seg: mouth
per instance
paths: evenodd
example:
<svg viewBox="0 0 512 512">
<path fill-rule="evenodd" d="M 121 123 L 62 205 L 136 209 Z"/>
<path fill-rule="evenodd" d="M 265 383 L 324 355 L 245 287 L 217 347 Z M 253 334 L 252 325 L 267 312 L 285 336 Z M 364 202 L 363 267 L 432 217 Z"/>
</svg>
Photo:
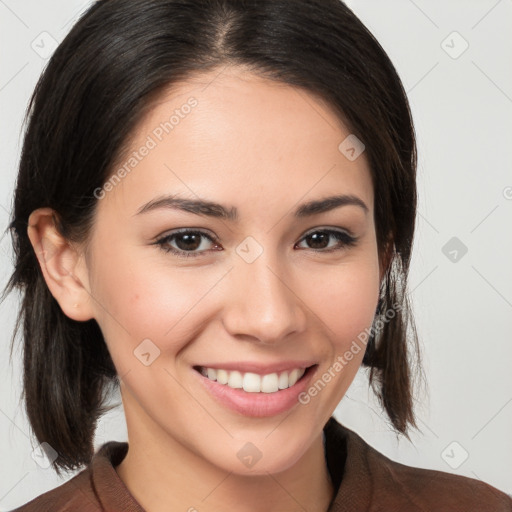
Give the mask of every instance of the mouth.
<svg viewBox="0 0 512 512">
<path fill-rule="evenodd" d="M 265 417 L 274 416 L 289 410 L 300 403 L 298 398 L 308 387 L 318 369 L 319 364 L 314 364 L 303 369 L 295 368 L 290 371 L 276 372 L 272 374 L 257 374 L 249 372 L 240 372 L 236 370 L 229 371 L 220 369 L 198 366 L 193 367 L 193 372 L 197 377 L 202 388 L 219 404 L 244 416 L 257 417 Z"/>
</svg>

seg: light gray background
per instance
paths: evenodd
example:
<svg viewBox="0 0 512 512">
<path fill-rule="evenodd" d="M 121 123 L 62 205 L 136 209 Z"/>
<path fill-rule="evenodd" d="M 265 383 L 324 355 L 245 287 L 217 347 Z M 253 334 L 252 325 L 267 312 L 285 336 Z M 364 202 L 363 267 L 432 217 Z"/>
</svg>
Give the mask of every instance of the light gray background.
<svg viewBox="0 0 512 512">
<path fill-rule="evenodd" d="M 406 464 L 461 474 L 485 481 L 512 494 L 512 337 L 510 333 L 512 306 L 512 38 L 512 0 L 386 0 L 350 0 L 349 4 L 376 36 L 396 66 L 410 98 L 418 136 L 419 156 L 419 213 L 410 284 L 430 394 L 419 394 L 417 411 L 423 434 L 412 434 L 413 444 L 404 439 L 398 441 L 387 425 L 374 398 L 368 391 L 362 370 L 335 412 L 337 419 L 360 434 L 369 443 L 388 456 Z M 0 91 L 1 120 L 0 229 L 7 227 L 20 148 L 21 123 L 26 103 L 45 64 L 53 39 L 60 42 L 89 1 L 67 0 L 0 0 L 0 30 L 1 46 Z M 7 352 L 18 301 L 14 293 L 0 308 L 1 341 L 0 346 L 1 397 L 0 410 L 0 510 L 9 510 L 64 482 L 50 469 L 41 468 L 30 456 L 37 442 L 32 439 L 23 409 L 18 406 L 21 383 L 21 352 L 17 350 L 10 366 Z M 105 417 L 99 425 L 95 446 L 112 439 L 127 440 L 122 409 Z M 12 269 L 9 237 L 3 236 L 0 245 L 0 284 L 3 288 Z M 442 249 L 455 236 L 457 245 Z M 469 249 L 462 257 L 461 243 Z"/>
</svg>

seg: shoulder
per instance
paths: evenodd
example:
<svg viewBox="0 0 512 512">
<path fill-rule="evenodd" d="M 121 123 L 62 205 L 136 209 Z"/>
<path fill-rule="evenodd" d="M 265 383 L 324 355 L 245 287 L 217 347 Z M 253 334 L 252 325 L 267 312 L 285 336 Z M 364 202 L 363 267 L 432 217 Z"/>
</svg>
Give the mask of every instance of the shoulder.
<svg viewBox="0 0 512 512">
<path fill-rule="evenodd" d="M 101 511 L 100 505 L 95 497 L 90 481 L 90 471 L 88 467 L 60 486 L 45 493 L 16 509 L 12 512 L 95 512 Z"/>
<path fill-rule="evenodd" d="M 11 512 L 100 512 L 106 509 L 110 510 L 120 503 L 124 511 L 133 510 L 139 512 L 139 508 L 134 505 L 131 497 L 120 481 L 114 468 L 124 457 L 128 447 L 127 443 L 111 441 L 104 444 L 94 455 L 89 465 L 79 473 L 62 485 L 43 494 Z"/>
<path fill-rule="evenodd" d="M 370 467 L 374 468 L 381 479 L 379 489 L 382 494 L 387 493 L 386 488 L 394 488 L 396 493 L 404 504 L 414 504 L 418 509 L 456 511 L 470 510 L 504 512 L 512 512 L 512 498 L 494 487 L 482 481 L 467 477 L 436 470 L 412 467 L 393 461 L 368 445 L 367 457 Z"/>
<path fill-rule="evenodd" d="M 429 511 L 465 512 L 469 511 L 488 512 L 512 512 L 512 498 L 494 487 L 482 481 L 441 471 L 412 467 L 392 460 L 372 447 L 356 433 L 338 423 L 328 422 L 332 438 L 345 439 L 346 457 L 342 481 L 336 497 L 337 506 L 332 510 L 338 512 L 345 510 L 343 503 L 354 498 L 354 492 L 366 496 L 362 500 L 360 510 L 401 511 Z"/>
</svg>

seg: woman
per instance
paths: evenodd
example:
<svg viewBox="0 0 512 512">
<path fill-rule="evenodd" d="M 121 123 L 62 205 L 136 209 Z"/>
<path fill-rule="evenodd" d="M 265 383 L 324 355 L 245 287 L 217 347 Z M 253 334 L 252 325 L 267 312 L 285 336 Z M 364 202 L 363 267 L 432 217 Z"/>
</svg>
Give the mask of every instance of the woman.
<svg viewBox="0 0 512 512">
<path fill-rule="evenodd" d="M 12 228 L 17 261 L 8 289 L 20 288 L 24 294 L 20 316 L 24 339 L 24 396 L 31 427 L 57 472 L 88 466 L 72 480 L 17 509 L 23 511 L 210 511 L 240 509 L 249 511 L 460 510 L 512 510 L 512 500 L 492 486 L 465 477 L 404 466 L 383 456 L 331 416 L 362 364 L 370 368 L 370 378 L 395 430 L 405 435 L 415 424 L 412 399 L 410 358 L 406 332 L 412 325 L 406 294 L 416 206 L 414 131 L 403 86 L 385 52 L 351 11 L 338 0 L 103 0 L 93 5 L 56 50 L 32 97 L 15 198 Z M 93 454 L 93 432 L 111 385 L 119 385 L 127 421 L 129 443 L 109 442 Z"/>
</svg>

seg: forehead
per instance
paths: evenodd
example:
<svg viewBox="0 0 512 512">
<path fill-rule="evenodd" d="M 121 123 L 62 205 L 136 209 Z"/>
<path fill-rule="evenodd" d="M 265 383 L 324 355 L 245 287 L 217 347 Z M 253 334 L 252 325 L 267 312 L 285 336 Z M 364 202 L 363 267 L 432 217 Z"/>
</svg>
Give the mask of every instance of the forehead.
<svg viewBox="0 0 512 512">
<path fill-rule="evenodd" d="M 100 204 L 101 208 L 114 208 L 117 212 L 134 213 L 142 203 L 162 194 L 179 193 L 191 198 L 198 196 L 237 205 L 240 215 L 270 212 L 274 215 L 280 208 L 292 206 L 299 201 L 337 193 L 356 194 L 372 209 L 373 205 L 373 188 L 365 154 L 352 161 L 340 150 L 340 145 L 351 133 L 329 106 L 316 96 L 302 89 L 278 82 L 270 81 L 245 71 L 230 69 L 193 76 L 184 82 L 175 85 L 160 96 L 134 131 L 127 151 L 113 169 L 113 173 L 122 175 Z"/>
</svg>

